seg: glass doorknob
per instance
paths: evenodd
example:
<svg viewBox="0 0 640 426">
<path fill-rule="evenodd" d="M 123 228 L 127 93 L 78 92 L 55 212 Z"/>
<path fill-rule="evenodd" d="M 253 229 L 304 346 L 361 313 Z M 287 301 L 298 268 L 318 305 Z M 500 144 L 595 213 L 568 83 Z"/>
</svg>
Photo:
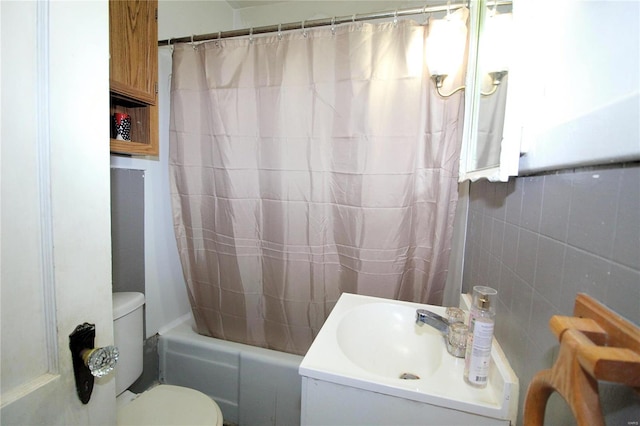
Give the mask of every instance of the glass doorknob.
<svg viewBox="0 0 640 426">
<path fill-rule="evenodd" d="M 102 377 L 110 373 L 114 368 L 118 360 L 119 354 L 118 348 L 114 346 L 107 346 L 102 348 L 84 349 L 81 354 L 84 363 L 89 369 L 92 375 L 96 377 Z"/>
<path fill-rule="evenodd" d="M 119 354 L 119 350 L 114 346 L 108 346 L 100 348 L 95 348 L 95 324 L 86 322 L 77 326 L 69 336 L 69 347 L 71 354 L 73 366 L 73 370 L 78 397 L 83 404 L 87 404 L 90 399 L 94 385 L 95 377 L 102 377 L 114 370 Z"/>
</svg>

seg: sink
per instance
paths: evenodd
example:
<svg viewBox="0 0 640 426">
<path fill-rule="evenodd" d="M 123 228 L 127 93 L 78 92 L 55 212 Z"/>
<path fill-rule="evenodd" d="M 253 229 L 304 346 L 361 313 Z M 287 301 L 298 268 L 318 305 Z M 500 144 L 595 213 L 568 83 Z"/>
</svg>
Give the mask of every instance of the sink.
<svg viewBox="0 0 640 426">
<path fill-rule="evenodd" d="M 443 353 L 441 349 L 443 337 L 440 332 L 429 326 L 419 326 L 415 324 L 416 309 L 408 306 L 389 303 L 372 303 L 355 307 L 343 316 L 337 325 L 336 336 L 338 347 L 349 360 L 358 367 L 374 374 L 393 379 L 401 378 L 412 380 L 431 376 L 441 364 Z"/>
<path fill-rule="evenodd" d="M 299 373 L 302 377 L 302 424 L 351 424 L 355 425 L 396 424 L 515 424 L 519 388 L 517 379 L 497 341 L 493 341 L 488 387 L 481 389 L 466 385 L 463 378 L 464 359 L 457 358 L 447 352 L 445 340 L 438 330 L 427 325 L 420 326 L 415 323 L 416 309 L 426 309 L 444 317 L 446 308 L 436 306 L 343 293 L 299 366 Z"/>
</svg>

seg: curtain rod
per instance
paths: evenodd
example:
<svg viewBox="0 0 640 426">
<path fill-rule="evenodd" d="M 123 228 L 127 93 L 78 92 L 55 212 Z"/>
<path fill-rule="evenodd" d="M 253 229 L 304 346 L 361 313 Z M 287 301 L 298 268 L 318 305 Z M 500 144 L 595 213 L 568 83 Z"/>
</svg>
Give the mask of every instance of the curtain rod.
<svg viewBox="0 0 640 426">
<path fill-rule="evenodd" d="M 176 43 L 189 42 L 197 42 L 253 35 L 286 31 L 324 26 L 330 26 L 344 23 L 380 19 L 394 18 L 404 16 L 437 12 L 444 12 L 450 10 L 455 10 L 468 6 L 469 0 L 462 3 L 449 5 L 450 4 L 418 8 L 401 9 L 393 11 L 377 12 L 357 15 L 336 17 L 294 22 L 289 23 L 234 30 L 224 31 L 213 33 L 165 39 L 158 42 L 158 46 L 164 46 Z M 493 3 L 497 6 L 511 5 L 512 1 L 497 1 Z"/>
</svg>

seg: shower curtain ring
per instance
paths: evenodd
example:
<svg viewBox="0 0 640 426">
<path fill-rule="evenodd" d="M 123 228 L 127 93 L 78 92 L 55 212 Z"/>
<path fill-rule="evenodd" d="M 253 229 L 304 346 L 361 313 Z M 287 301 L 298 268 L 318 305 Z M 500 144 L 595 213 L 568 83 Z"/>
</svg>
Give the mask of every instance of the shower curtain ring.
<svg viewBox="0 0 640 426">
<path fill-rule="evenodd" d="M 335 17 L 332 17 L 331 22 L 331 31 L 333 35 L 335 35 L 336 29 L 335 25 L 336 19 Z"/>
<path fill-rule="evenodd" d="M 303 32 L 303 35 L 306 39 L 307 35 L 308 37 L 307 32 L 305 28 L 305 20 L 302 20 L 301 23 L 301 28 Z"/>
<path fill-rule="evenodd" d="M 197 47 L 194 42 L 194 36 L 192 33 L 191 38 L 191 43 L 190 43 L 194 51 L 197 50 Z"/>
<path fill-rule="evenodd" d="M 252 44 L 253 44 L 253 27 L 250 27 L 249 36 L 249 43 Z"/>
<path fill-rule="evenodd" d="M 394 26 L 397 26 L 398 22 L 398 12 L 397 8 L 394 12 L 394 16 L 393 23 Z"/>
<path fill-rule="evenodd" d="M 277 34 L 278 40 L 282 40 L 282 25 L 280 22 L 278 25 L 278 32 Z"/>
</svg>

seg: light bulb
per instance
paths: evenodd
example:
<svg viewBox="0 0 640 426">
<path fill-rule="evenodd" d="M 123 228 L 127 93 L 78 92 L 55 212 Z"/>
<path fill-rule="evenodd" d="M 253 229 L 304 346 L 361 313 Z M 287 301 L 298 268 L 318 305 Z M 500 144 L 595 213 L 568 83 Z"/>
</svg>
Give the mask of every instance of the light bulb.
<svg viewBox="0 0 640 426">
<path fill-rule="evenodd" d="M 509 67 L 509 59 L 511 55 L 512 25 L 512 13 L 497 14 L 487 14 L 481 36 L 480 57 L 480 65 L 483 73 L 508 71 Z"/>
<path fill-rule="evenodd" d="M 426 40 L 425 53 L 426 60 L 430 75 L 455 75 L 458 71 L 463 61 L 467 38 L 467 30 L 466 23 L 469 12 L 467 8 L 461 8 L 454 13 L 448 15 L 443 19 L 431 20 L 429 24 L 429 34 Z"/>
</svg>

